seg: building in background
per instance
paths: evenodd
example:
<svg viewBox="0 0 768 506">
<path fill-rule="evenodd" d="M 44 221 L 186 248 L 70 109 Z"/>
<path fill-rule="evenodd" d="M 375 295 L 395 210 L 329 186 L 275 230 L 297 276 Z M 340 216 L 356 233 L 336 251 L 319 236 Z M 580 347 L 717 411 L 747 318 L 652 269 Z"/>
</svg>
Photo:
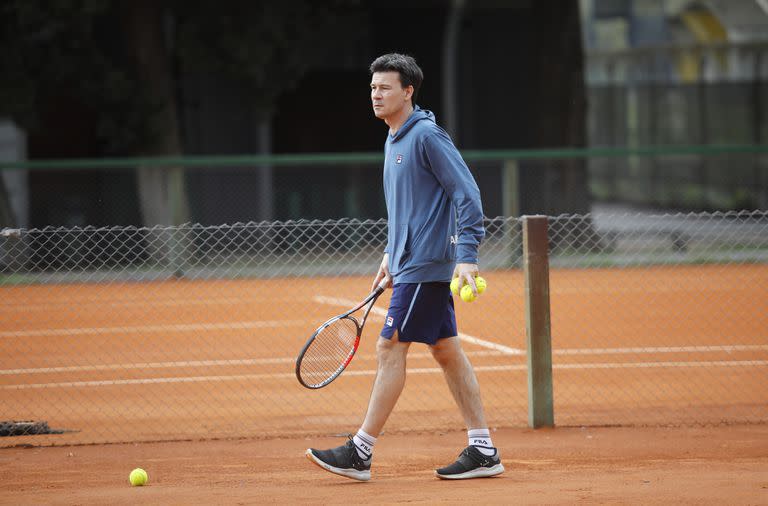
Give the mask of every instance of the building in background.
<svg viewBox="0 0 768 506">
<path fill-rule="evenodd" d="M 768 143 L 768 3 L 761 0 L 722 1 L 656 0 L 582 0 L 582 10 L 585 45 L 587 49 L 586 77 L 589 91 L 589 137 L 591 146 L 671 146 L 758 144 Z M 692 153 L 687 156 L 631 158 L 626 160 L 596 159 L 590 161 L 590 185 L 595 199 L 688 209 L 722 209 L 765 208 L 768 204 L 768 161 L 756 154 L 701 156 Z"/>
</svg>

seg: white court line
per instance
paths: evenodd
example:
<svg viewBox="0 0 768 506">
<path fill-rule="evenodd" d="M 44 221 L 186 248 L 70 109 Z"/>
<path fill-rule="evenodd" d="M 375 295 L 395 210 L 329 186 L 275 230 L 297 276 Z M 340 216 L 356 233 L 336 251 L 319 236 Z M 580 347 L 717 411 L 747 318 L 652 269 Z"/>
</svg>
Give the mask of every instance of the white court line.
<svg viewBox="0 0 768 506">
<path fill-rule="evenodd" d="M 306 325 L 308 320 L 269 320 L 265 321 L 254 321 L 211 323 L 181 324 L 168 324 L 116 327 L 68 328 L 15 331 L 0 331 L 0 337 L 58 336 L 101 334 L 141 333 L 164 332 L 176 332 L 247 329 L 272 328 L 291 326 Z"/>
<path fill-rule="evenodd" d="M 495 343 L 462 333 L 458 333 L 458 337 L 463 341 L 477 345 L 482 347 L 500 352 L 507 355 L 525 355 L 525 350 L 510 347 Z M 314 301 L 322 304 L 326 304 L 350 308 L 355 306 L 356 302 L 346 299 L 321 296 L 314 296 Z M 380 316 L 385 317 L 388 312 L 382 309 L 374 307 L 370 312 Z"/>
<path fill-rule="evenodd" d="M 553 365 L 553 369 L 583 369 L 587 368 L 602 369 L 645 368 L 692 367 L 730 367 L 753 366 L 763 366 L 768 365 L 768 360 L 742 360 L 729 361 L 681 361 L 659 362 L 612 363 L 572 364 L 565 364 Z"/>
<path fill-rule="evenodd" d="M 230 375 L 216 375 L 185 377 L 155 378 L 115 380 L 81 381 L 71 382 L 1 385 L 0 390 L 18 390 L 60 388 L 71 388 L 168 383 L 188 383 L 218 381 L 233 381 L 271 379 L 286 379 L 296 377 L 291 373 L 270 374 L 262 373 L 258 374 Z M 553 365 L 553 369 L 609 369 L 701 367 L 747 367 L 768 366 L 768 360 L 749 360 L 745 361 L 666 362 L 610 363 L 560 364 Z M 522 371 L 526 369 L 526 365 L 500 365 L 498 366 L 476 366 L 474 371 L 483 372 Z M 442 374 L 442 368 L 414 368 L 407 371 L 411 374 Z M 373 376 L 377 374 L 375 370 L 346 371 L 343 376 Z"/>
<path fill-rule="evenodd" d="M 641 347 L 619 348 L 590 348 L 568 349 L 559 349 L 553 350 L 553 355 L 601 355 L 616 354 L 669 353 L 694 353 L 717 352 L 756 351 L 768 350 L 768 345 L 724 345 L 720 346 L 714 345 L 711 346 L 705 345 L 703 346 L 663 347 Z"/>
<path fill-rule="evenodd" d="M 248 300 L 243 298 L 212 298 L 208 297 L 204 299 L 152 299 L 118 300 L 87 299 L 79 300 L 60 300 L 41 303 L 25 303 L 21 302 L 7 303 L 0 303 L 0 313 L 7 311 L 16 313 L 18 312 L 49 311 L 64 308 L 81 307 L 85 305 L 97 305 L 101 308 L 130 307 L 169 307 L 203 305 L 202 306 L 227 304 L 228 305 L 252 303 Z"/>
<path fill-rule="evenodd" d="M 0 370 L 0 375 L 40 374 L 75 372 L 157 369 L 209 367 L 240 365 L 265 365 L 294 363 L 296 359 L 289 357 L 279 358 L 239 359 L 204 360 L 194 361 L 177 361 L 116 364 L 96 364 L 76 366 L 58 366 L 39 368 L 29 368 L 7 369 Z M 476 351 L 465 353 L 469 356 L 502 356 L 501 352 Z M 430 358 L 432 354 L 426 353 L 409 353 L 409 359 Z M 375 360 L 376 356 L 372 354 L 357 354 L 355 360 Z"/>
<path fill-rule="evenodd" d="M 154 362 L 140 363 L 98 364 L 75 366 L 58 366 L 35 368 L 0 369 L 0 376 L 6 375 L 98 371 L 188 368 L 225 366 L 286 364 L 296 362 L 294 357 L 273 357 L 271 358 L 235 359 Z M 768 351 L 768 345 L 728 345 L 724 346 L 700 346 L 663 348 L 659 347 L 635 348 L 566 349 L 553 351 L 557 355 L 575 355 L 644 354 L 695 352 L 723 352 L 728 353 L 736 351 Z M 509 354 L 497 351 L 467 351 L 466 355 L 473 357 L 504 356 Z M 409 353 L 409 359 L 432 358 L 430 353 Z M 376 356 L 372 354 L 357 354 L 355 360 L 375 360 Z M 567 368 L 564 363 L 560 368 Z"/>
<path fill-rule="evenodd" d="M 263 365 L 292 363 L 296 360 L 292 358 L 265 358 L 261 359 L 234 359 L 187 361 L 157 362 L 120 364 L 98 364 L 78 366 L 63 366 L 42 368 L 12 369 L 0 370 L 0 375 L 33 374 L 97 371 L 161 369 L 187 367 L 191 368 L 240 365 Z"/>
<path fill-rule="evenodd" d="M 556 370 L 581 369 L 615 369 L 648 368 L 689 367 L 729 367 L 752 366 L 768 366 L 768 360 L 745 360 L 743 361 L 727 361 L 653 362 L 615 363 L 589 363 L 567 364 L 553 364 L 552 368 Z M 526 365 L 473 366 L 475 371 L 484 372 L 513 371 L 523 371 L 527 369 Z M 408 368 L 408 373 L 420 374 L 435 373 L 443 373 L 441 368 Z M 356 375 L 361 376 L 373 375 L 377 371 L 345 371 L 343 375 Z"/>
</svg>

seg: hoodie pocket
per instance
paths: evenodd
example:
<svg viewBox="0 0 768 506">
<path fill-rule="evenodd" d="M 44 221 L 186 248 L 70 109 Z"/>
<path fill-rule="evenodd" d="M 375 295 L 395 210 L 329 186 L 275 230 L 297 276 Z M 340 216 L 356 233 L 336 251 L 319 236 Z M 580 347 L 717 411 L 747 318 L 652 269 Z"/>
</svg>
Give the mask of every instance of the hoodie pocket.
<svg viewBox="0 0 768 506">
<path fill-rule="evenodd" d="M 423 224 L 410 239 L 412 246 L 413 253 L 412 257 L 415 263 L 422 264 L 426 263 L 435 264 L 441 264 L 451 262 L 455 257 L 455 244 L 451 236 L 445 235 L 445 231 L 449 228 L 448 224 L 439 219 L 433 219 Z"/>
<path fill-rule="evenodd" d="M 401 270 L 409 259 L 411 255 L 411 249 L 409 233 L 407 225 L 396 225 L 394 229 L 391 242 L 389 266 L 391 272 L 395 273 Z"/>
<path fill-rule="evenodd" d="M 440 237 L 440 238 L 429 240 L 425 238 L 420 244 L 418 258 L 417 260 L 432 263 L 446 263 L 452 261 L 455 256 L 455 247 L 451 242 L 450 238 L 446 238 Z"/>
</svg>

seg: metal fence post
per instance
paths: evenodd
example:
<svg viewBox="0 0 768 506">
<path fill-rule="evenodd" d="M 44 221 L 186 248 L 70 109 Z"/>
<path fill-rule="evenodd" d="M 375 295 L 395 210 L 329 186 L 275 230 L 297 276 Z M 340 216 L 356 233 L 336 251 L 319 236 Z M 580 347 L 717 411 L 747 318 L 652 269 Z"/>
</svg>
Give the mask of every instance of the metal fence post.
<svg viewBox="0 0 768 506">
<path fill-rule="evenodd" d="M 548 221 L 546 216 L 523 216 L 523 256 L 525 287 L 525 306 L 528 383 L 528 414 L 529 426 L 533 428 L 554 427 L 550 312 L 548 242 Z"/>
<path fill-rule="evenodd" d="M 509 220 L 505 220 L 504 225 L 504 237 L 509 239 L 508 259 L 505 264 L 510 267 L 515 266 L 519 267 L 521 260 L 521 241 L 518 217 L 520 216 L 519 179 L 519 168 L 517 160 L 513 159 L 509 159 L 503 162 L 501 177 L 502 191 L 502 216 L 516 219 L 513 221 Z"/>
</svg>

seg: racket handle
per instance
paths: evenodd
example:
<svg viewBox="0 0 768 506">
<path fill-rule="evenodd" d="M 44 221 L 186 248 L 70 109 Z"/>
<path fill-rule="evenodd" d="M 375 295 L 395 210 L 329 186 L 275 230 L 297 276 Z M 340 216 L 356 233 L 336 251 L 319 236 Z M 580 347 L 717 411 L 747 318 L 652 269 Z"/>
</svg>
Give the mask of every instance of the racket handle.
<svg viewBox="0 0 768 506">
<path fill-rule="evenodd" d="M 387 287 L 387 285 L 391 282 L 391 278 L 389 276 L 385 276 L 378 285 L 377 287 L 377 291 L 384 291 Z"/>
</svg>

